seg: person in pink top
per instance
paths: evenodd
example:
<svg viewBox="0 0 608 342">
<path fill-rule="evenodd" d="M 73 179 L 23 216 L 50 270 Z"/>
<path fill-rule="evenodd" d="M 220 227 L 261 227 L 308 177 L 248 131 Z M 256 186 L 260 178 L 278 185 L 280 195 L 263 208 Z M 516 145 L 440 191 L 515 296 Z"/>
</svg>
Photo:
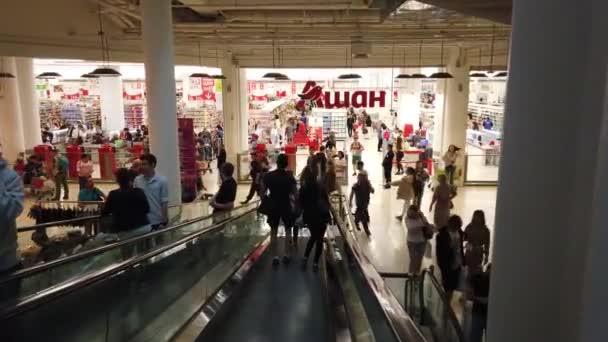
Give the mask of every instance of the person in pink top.
<svg viewBox="0 0 608 342">
<path fill-rule="evenodd" d="M 79 178 L 79 186 L 80 190 L 85 188 L 89 178 L 91 178 L 93 173 L 94 168 L 93 163 L 90 159 L 89 154 L 82 154 L 80 159 L 77 163 L 77 170 Z"/>
</svg>

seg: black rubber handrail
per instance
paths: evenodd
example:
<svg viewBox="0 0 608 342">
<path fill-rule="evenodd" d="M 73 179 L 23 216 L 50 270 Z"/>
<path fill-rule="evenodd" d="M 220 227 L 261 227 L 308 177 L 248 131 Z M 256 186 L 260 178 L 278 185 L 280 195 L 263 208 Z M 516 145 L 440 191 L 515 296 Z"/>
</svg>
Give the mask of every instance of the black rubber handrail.
<svg viewBox="0 0 608 342">
<path fill-rule="evenodd" d="M 16 305 L 6 306 L 0 309 L 0 321 L 10 318 L 37 307 L 52 300 L 69 294 L 94 283 L 106 280 L 111 276 L 121 273 L 144 261 L 159 255 L 198 238 L 204 235 L 223 229 L 225 225 L 257 210 L 257 206 L 237 216 L 231 217 L 219 223 L 213 225 L 203 230 L 192 233 L 170 244 L 158 248 L 146 253 L 136 256 L 110 267 L 105 268 L 96 272 L 90 273 L 46 289 L 19 301 Z"/>
<path fill-rule="evenodd" d="M 442 303 L 448 310 L 446 310 L 449 317 L 450 322 L 456 331 L 460 342 L 464 342 L 465 340 L 463 331 L 453 310 L 450 304 L 447 299 L 446 295 L 434 274 L 434 267 L 432 266 L 427 269 L 423 270 L 421 275 L 420 298 L 421 308 L 426 309 L 424 302 L 424 278 L 429 277 L 433 286 L 439 295 L 440 299 Z"/>
<path fill-rule="evenodd" d="M 425 341 L 425 338 L 409 315 L 388 288 L 383 279 L 366 255 L 362 250 L 352 232 L 344 226 L 344 218 L 347 218 L 349 227 L 355 227 L 353 218 L 347 202 L 343 200 L 344 195 L 337 195 L 340 201 L 338 212 L 334 206 L 331 206 L 332 213 L 339 229 L 354 258 L 358 264 L 368 285 L 371 289 L 380 305 L 385 316 L 396 338 L 402 342 L 420 342 Z M 345 217 L 340 212 L 344 210 Z"/>
<path fill-rule="evenodd" d="M 180 223 L 176 225 L 159 230 L 154 231 L 114 243 L 102 246 L 96 248 L 55 260 L 23 269 L 8 275 L 4 278 L 0 278 L 0 286 L 5 283 L 17 279 L 26 277 L 36 273 L 42 272 L 46 270 L 89 257 L 103 253 L 109 250 L 136 243 L 140 241 L 146 240 L 169 231 L 175 230 L 197 222 L 212 218 L 214 214 L 210 214 L 205 216 L 200 217 Z M 237 210 L 258 202 L 256 201 L 237 207 L 231 210 Z"/>
<path fill-rule="evenodd" d="M 43 229 L 51 227 L 60 226 L 65 226 L 80 222 L 97 220 L 100 219 L 101 215 L 93 215 L 91 216 L 86 216 L 67 220 L 57 221 L 34 225 L 30 226 L 18 227 L 16 232 L 22 232 L 33 231 L 39 229 Z"/>
</svg>

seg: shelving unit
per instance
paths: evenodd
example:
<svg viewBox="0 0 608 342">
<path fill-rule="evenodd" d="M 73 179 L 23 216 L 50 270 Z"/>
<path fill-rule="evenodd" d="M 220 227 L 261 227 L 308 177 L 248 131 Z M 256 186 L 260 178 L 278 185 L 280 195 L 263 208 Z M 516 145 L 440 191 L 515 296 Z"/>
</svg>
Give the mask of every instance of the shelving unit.
<svg viewBox="0 0 608 342">
<path fill-rule="evenodd" d="M 488 78 L 490 79 L 480 79 L 472 80 L 470 85 L 469 102 L 469 107 L 468 111 L 473 115 L 473 117 L 480 125 L 485 117 L 490 117 L 494 125 L 493 130 L 502 132 L 504 120 L 504 105 L 506 97 L 506 79 Z"/>
<path fill-rule="evenodd" d="M 135 129 L 138 128 L 145 123 L 144 114 L 144 105 L 141 103 L 134 103 L 128 104 L 127 102 L 124 106 L 125 126 L 131 129 Z"/>
<path fill-rule="evenodd" d="M 61 108 L 60 117 L 67 123 L 71 124 L 75 124 L 80 121 L 83 121 L 83 115 L 82 110 L 77 104 L 73 103 L 65 103 Z"/>
<path fill-rule="evenodd" d="M 94 126 L 97 122 L 101 120 L 101 116 L 100 101 L 98 96 L 88 96 L 86 97 L 82 97 L 79 103 L 80 107 L 84 114 L 84 122 L 88 125 Z"/>
<path fill-rule="evenodd" d="M 497 131 L 502 132 L 503 128 L 504 116 L 504 107 L 501 105 L 490 105 L 474 103 L 469 103 L 468 111 L 479 124 L 481 126 L 482 122 L 485 117 L 490 117 L 494 125 L 493 130 Z"/>
<path fill-rule="evenodd" d="M 210 130 L 214 128 L 221 122 L 220 117 L 222 113 L 215 110 L 215 107 L 205 106 L 206 107 L 192 108 L 183 108 L 182 111 L 183 111 L 179 118 L 192 119 L 194 128 L 195 131 L 199 132 L 205 129 L 209 129 Z"/>
<path fill-rule="evenodd" d="M 51 100 L 42 100 L 39 106 L 39 110 L 41 126 L 46 125 L 52 127 L 53 121 L 57 121 L 61 120 L 60 113 L 60 109 L 59 104 Z"/>
<path fill-rule="evenodd" d="M 335 134 L 337 139 L 346 139 L 347 135 L 347 131 L 346 122 L 347 118 L 346 115 L 346 111 L 340 111 L 338 112 L 322 112 L 323 128 L 323 135 L 327 137 L 330 128 Z"/>
</svg>

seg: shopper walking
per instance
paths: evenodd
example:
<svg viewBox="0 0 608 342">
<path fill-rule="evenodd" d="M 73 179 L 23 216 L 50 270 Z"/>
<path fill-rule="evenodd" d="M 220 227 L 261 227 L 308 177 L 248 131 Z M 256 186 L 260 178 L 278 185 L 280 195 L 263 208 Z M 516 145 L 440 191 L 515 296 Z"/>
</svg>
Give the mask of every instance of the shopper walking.
<svg viewBox="0 0 608 342">
<path fill-rule="evenodd" d="M 213 213 L 226 212 L 233 209 L 237 191 L 237 184 L 233 176 L 234 166 L 229 162 L 222 164 L 222 168 L 220 169 L 219 174 L 221 180 L 221 184 L 217 193 L 213 197 L 210 202 L 210 206 L 214 209 Z"/>
<path fill-rule="evenodd" d="M 460 217 L 452 214 L 449 218 L 446 226 L 441 227 L 439 232 L 436 237 L 436 252 L 437 262 L 441 272 L 442 282 L 448 303 L 451 303 L 453 291 L 459 288 L 462 278 L 462 270 L 464 258 L 463 249 L 463 242 L 462 221 Z"/>
<path fill-rule="evenodd" d="M 53 167 L 55 187 L 55 195 L 54 200 L 59 201 L 61 197 L 61 188 L 63 188 L 64 193 L 63 200 L 68 200 L 69 196 L 69 188 L 68 184 L 67 179 L 69 164 L 68 160 L 65 156 L 61 154 L 55 149 L 53 161 L 54 167 Z"/>
<path fill-rule="evenodd" d="M 16 220 L 23 210 L 24 194 L 22 180 L 8 165 L 2 154 L 2 146 L 0 143 L 0 278 L 20 269 L 22 267 L 18 253 L 18 249 Z M 14 298 L 18 295 L 20 288 L 20 281 L 10 282 L 7 287 L 3 286 L 3 290 L 0 294 L 0 302 L 6 299 Z"/>
<path fill-rule="evenodd" d="M 442 227 L 446 225 L 448 220 L 450 216 L 450 212 L 452 205 L 452 199 L 456 196 L 455 192 L 449 184 L 447 184 L 447 179 L 445 175 L 440 175 L 438 178 L 439 185 L 435 188 L 432 201 L 429 208 L 429 211 L 433 211 L 433 206 L 435 206 L 434 217 L 434 224 L 438 227 Z"/>
<path fill-rule="evenodd" d="M 169 199 L 167 179 L 163 176 L 156 173 L 155 168 L 157 164 L 157 160 L 155 156 L 151 154 L 145 154 L 140 157 L 141 163 L 141 174 L 134 179 L 134 187 L 141 189 L 145 193 L 149 206 L 148 220 L 153 230 L 161 228 L 167 225 L 168 221 L 168 203 Z"/>
<path fill-rule="evenodd" d="M 380 122 L 377 122 L 375 127 L 377 134 L 377 139 L 378 143 L 377 144 L 377 148 L 378 152 L 381 152 L 382 150 L 383 140 L 383 136 L 385 125 Z"/>
<path fill-rule="evenodd" d="M 356 200 L 356 208 L 354 216 L 355 218 L 355 225 L 358 230 L 360 230 L 359 224 L 362 224 L 365 232 L 369 237 L 371 234 L 369 227 L 370 217 L 368 209 L 370 201 L 370 195 L 375 192 L 375 191 L 368 178 L 367 172 L 363 171 L 358 174 L 356 183 L 352 187 L 351 193 L 349 199 L 349 206 L 352 207 L 353 196 Z"/>
<path fill-rule="evenodd" d="M 459 153 L 457 152 L 461 149 L 454 145 L 450 145 L 447 152 L 444 154 L 443 159 L 445 165 L 444 169 L 450 185 L 454 185 L 454 176 L 456 169 L 456 164 L 459 157 Z"/>
<path fill-rule="evenodd" d="M 351 110 L 350 108 L 349 112 L 347 115 L 347 123 L 346 121 L 347 127 L 347 132 L 349 137 L 352 137 L 354 124 L 355 124 L 355 117 L 354 112 L 351 107 Z"/>
<path fill-rule="evenodd" d="M 486 225 L 485 215 L 482 210 L 476 210 L 473 214 L 472 220 L 465 228 L 465 261 L 469 274 L 474 274 L 482 272 L 483 268 L 483 264 L 487 263 L 489 257 L 490 247 L 490 231 Z"/>
<path fill-rule="evenodd" d="M 425 169 L 425 165 L 423 161 L 416 162 L 415 170 L 414 193 L 415 196 L 414 203 L 417 207 L 421 207 L 422 200 L 426 183 L 429 179 L 429 175 Z"/>
<path fill-rule="evenodd" d="M 419 207 L 415 205 L 411 205 L 408 209 L 405 218 L 405 225 L 407 229 L 407 235 L 406 237 L 408 250 L 410 258 L 408 272 L 416 276 L 420 274 L 422 262 L 426 250 L 427 242 L 425 235 L 425 230 L 434 231 L 435 228 L 429 223 L 423 213 L 419 209 Z"/>
<path fill-rule="evenodd" d="M 79 179 L 79 190 L 85 188 L 88 179 L 92 177 L 94 169 L 93 163 L 90 159 L 89 154 L 83 153 L 80 160 L 77 163 L 77 171 Z"/>
<path fill-rule="evenodd" d="M 414 198 L 414 189 L 415 173 L 414 168 L 408 167 L 405 175 L 399 180 L 390 184 L 394 186 L 398 186 L 397 195 L 397 200 L 403 200 L 403 206 L 402 210 L 401 215 L 396 216 L 396 219 L 401 222 L 407 213 L 410 206 Z"/>
<path fill-rule="evenodd" d="M 404 155 L 403 137 L 402 136 L 399 131 L 397 131 L 397 135 L 395 147 L 396 149 L 396 162 L 397 170 L 396 175 L 400 175 L 404 173 L 402 162 Z"/>
<path fill-rule="evenodd" d="M 254 196 L 258 191 L 259 187 L 259 182 L 258 175 L 260 172 L 260 162 L 256 160 L 252 160 L 250 164 L 250 170 L 249 174 L 251 181 L 251 183 L 249 191 L 247 196 L 245 200 L 241 202 L 241 204 L 245 204 L 252 200 Z"/>
<path fill-rule="evenodd" d="M 264 178 L 263 183 L 266 190 L 265 194 L 270 204 L 271 209 L 267 219 L 271 229 L 271 240 L 270 249 L 273 254 L 273 266 L 278 266 L 280 262 L 280 255 L 285 264 L 290 263 L 291 250 L 290 245 L 292 241 L 292 229 L 294 222 L 294 204 L 297 191 L 297 184 L 292 172 L 287 169 L 288 165 L 288 160 L 286 154 L 280 154 L 277 158 L 277 167 L 275 170 L 268 172 Z M 279 225 L 281 220 L 285 228 L 286 238 L 281 252 L 280 252 L 277 239 Z"/>
<path fill-rule="evenodd" d="M 329 196 L 325 187 L 324 170 L 325 169 L 324 160 L 318 156 L 315 156 L 312 165 L 307 172 L 304 173 L 304 178 L 299 191 L 299 202 L 302 206 L 304 223 L 309 227 L 311 236 L 306 246 L 304 257 L 301 264 L 304 269 L 307 265 L 308 259 L 313 247 L 315 247 L 315 253 L 313 261 L 313 270 L 318 271 L 318 264 L 323 248 L 323 240 L 328 224 L 331 220 Z"/>
<path fill-rule="evenodd" d="M 353 176 L 357 175 L 356 174 L 356 166 L 359 161 L 361 161 L 362 157 L 362 152 L 364 149 L 363 145 L 359 140 L 357 136 L 355 136 L 352 143 L 351 144 L 350 149 L 352 162 L 353 170 Z"/>
<path fill-rule="evenodd" d="M 389 144 L 387 147 L 387 151 L 384 156 L 382 163 L 382 165 L 384 172 L 384 181 L 385 179 L 384 185 L 385 183 L 384 188 L 386 189 L 390 189 L 392 176 L 392 168 L 394 156 L 394 151 L 393 153 L 392 145 Z"/>
<path fill-rule="evenodd" d="M 482 342 L 487 326 L 488 301 L 491 271 L 491 266 L 489 263 L 485 272 L 474 274 L 471 278 L 471 292 L 468 296 L 473 303 L 471 319 L 471 327 L 469 339 L 470 342 Z"/>
<path fill-rule="evenodd" d="M 148 199 L 142 189 L 134 187 L 135 174 L 126 168 L 120 168 L 115 173 L 118 189 L 110 191 L 102 211 L 101 215 L 105 217 L 110 217 L 110 223 L 108 233 L 116 233 L 120 238 L 124 239 L 149 232 L 152 228 L 149 224 L 148 216 L 150 209 Z"/>
</svg>

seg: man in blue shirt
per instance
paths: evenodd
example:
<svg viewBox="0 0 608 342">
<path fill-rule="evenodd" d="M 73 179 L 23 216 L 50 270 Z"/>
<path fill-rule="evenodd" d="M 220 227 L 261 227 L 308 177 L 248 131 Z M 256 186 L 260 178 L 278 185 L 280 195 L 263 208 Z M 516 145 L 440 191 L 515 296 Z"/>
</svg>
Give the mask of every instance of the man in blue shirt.
<svg viewBox="0 0 608 342">
<path fill-rule="evenodd" d="M 493 128 L 493 124 L 492 120 L 488 117 L 486 117 L 483 122 L 483 125 L 484 129 L 489 130 L 491 130 Z"/>
<path fill-rule="evenodd" d="M 134 186 L 143 190 L 149 203 L 150 210 L 148 214 L 148 220 L 153 229 L 158 229 L 167 225 L 168 221 L 168 203 L 169 199 L 167 179 L 163 176 L 155 173 L 155 169 L 157 162 L 157 160 L 155 156 L 151 154 L 145 154 L 140 158 L 141 162 L 141 174 L 135 178 Z"/>
<path fill-rule="evenodd" d="M 16 218 L 20 215 L 23 210 L 24 192 L 21 178 L 9 167 L 7 162 L 2 158 L 2 147 L 0 144 L 0 276 L 10 273 L 22 267 L 18 257 L 17 246 Z M 19 291 L 19 284 L 16 282 L 5 289 L 7 293 L 2 293 L 1 298 L 5 295 L 9 298 L 14 295 Z"/>
</svg>

